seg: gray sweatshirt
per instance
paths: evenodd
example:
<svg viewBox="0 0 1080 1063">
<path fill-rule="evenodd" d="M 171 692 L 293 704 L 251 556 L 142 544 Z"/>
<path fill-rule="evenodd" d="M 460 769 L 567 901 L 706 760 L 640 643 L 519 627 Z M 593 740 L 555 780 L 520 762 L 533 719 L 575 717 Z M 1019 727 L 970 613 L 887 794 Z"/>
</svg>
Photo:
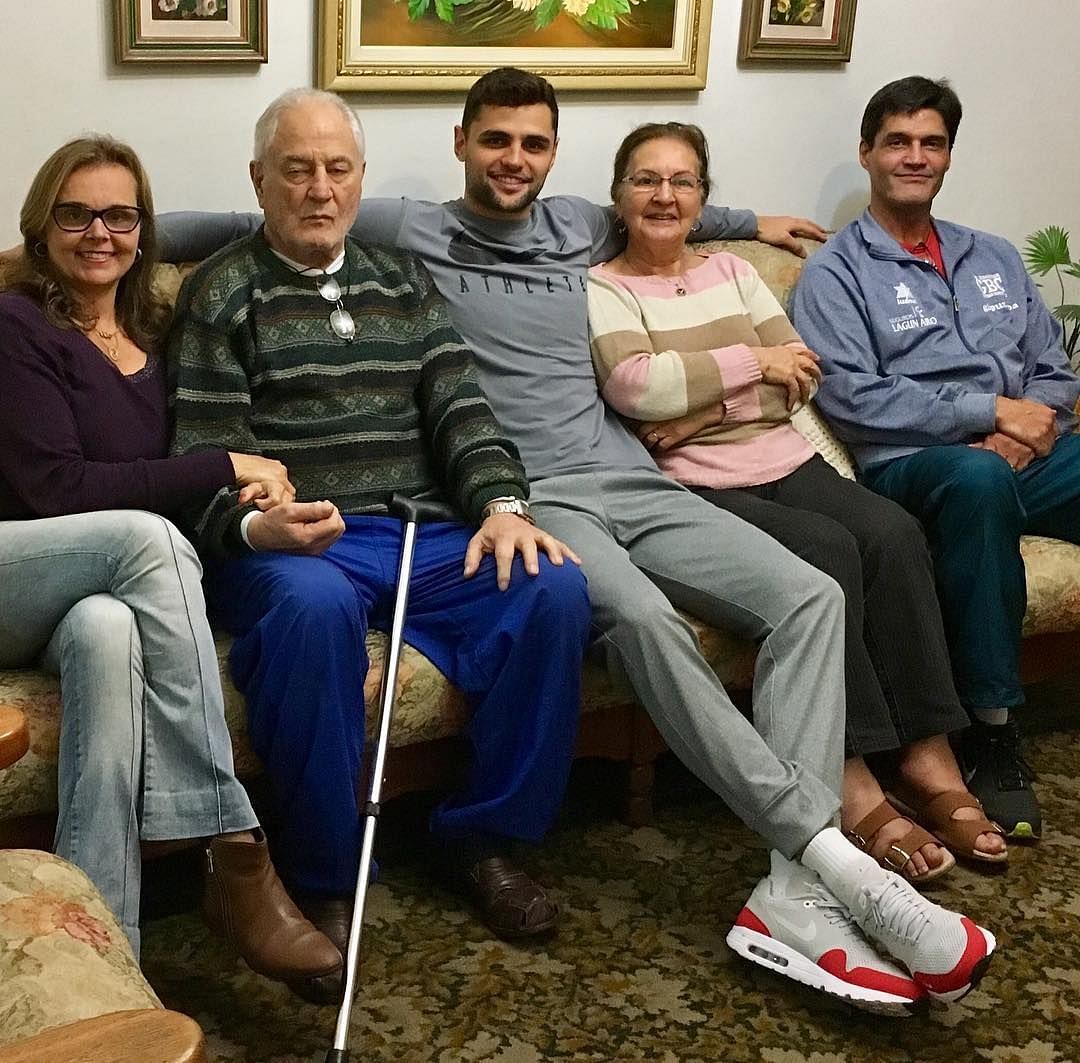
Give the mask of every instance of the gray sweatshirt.
<svg viewBox="0 0 1080 1063">
<path fill-rule="evenodd" d="M 442 204 L 409 200 L 365 200 L 351 233 L 362 242 L 396 245 L 420 256 L 449 305 L 453 323 L 474 352 L 481 385 L 498 420 L 518 447 L 530 480 L 600 468 L 657 468 L 646 450 L 604 403 L 598 391 L 589 348 L 586 286 L 588 267 L 620 252 L 624 240 L 613 231 L 613 212 L 577 197 L 559 196 L 536 200 L 526 221 L 498 221 L 475 215 L 459 201 Z M 255 230 L 262 221 L 259 215 L 170 214 L 159 219 L 165 260 L 178 261 L 204 257 L 224 244 Z M 707 207 L 697 239 L 753 238 L 758 224 L 752 212 Z"/>
</svg>

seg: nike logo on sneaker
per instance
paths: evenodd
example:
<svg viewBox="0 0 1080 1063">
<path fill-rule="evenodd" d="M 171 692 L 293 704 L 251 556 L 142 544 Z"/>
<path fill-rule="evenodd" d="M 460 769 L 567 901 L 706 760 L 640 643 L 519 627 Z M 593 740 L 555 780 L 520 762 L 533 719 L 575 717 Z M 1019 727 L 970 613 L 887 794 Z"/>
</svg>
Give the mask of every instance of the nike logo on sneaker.
<svg viewBox="0 0 1080 1063">
<path fill-rule="evenodd" d="M 790 934 L 798 940 L 808 946 L 812 945 L 816 941 L 818 934 L 818 928 L 814 922 L 810 921 L 800 924 L 786 918 L 778 912 L 774 912 L 769 915 L 774 924 L 780 924 L 786 932 Z M 778 936 L 764 922 L 759 919 L 760 924 L 770 936 Z"/>
</svg>

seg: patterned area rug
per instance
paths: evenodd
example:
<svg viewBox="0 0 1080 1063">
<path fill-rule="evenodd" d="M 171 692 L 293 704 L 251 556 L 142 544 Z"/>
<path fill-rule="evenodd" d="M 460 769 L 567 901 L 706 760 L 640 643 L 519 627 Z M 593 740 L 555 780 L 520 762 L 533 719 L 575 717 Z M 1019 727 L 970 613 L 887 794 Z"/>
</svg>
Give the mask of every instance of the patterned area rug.
<svg viewBox="0 0 1080 1063">
<path fill-rule="evenodd" d="M 393 1063 L 596 1061 L 827 1063 L 988 1060 L 994 1063 L 1067 1063 L 1080 1058 L 1080 754 L 1075 735 L 1050 732 L 1030 743 L 1048 827 L 1039 847 L 1013 846 L 1009 870 L 997 875 L 959 867 L 933 895 L 943 903 L 962 908 L 996 933 L 1000 949 L 982 985 L 961 1002 L 919 1018 L 885 1019 L 864 1015 L 737 959 L 724 945 L 726 930 L 767 863 L 764 850 L 721 804 L 672 763 L 663 763 L 654 825 L 636 830 L 621 824 L 609 802 L 619 778 L 608 765 L 578 764 L 562 824 L 542 850 L 528 855 L 530 864 L 558 898 L 564 914 L 558 935 L 544 943 L 516 948 L 493 939 L 455 896 L 435 884 L 418 852 L 399 840 L 423 832 L 419 810 L 388 816 L 380 829 L 384 871 L 370 898 L 360 990 L 351 1028 L 352 1059 Z M 152 919 L 144 930 L 144 970 L 167 1005 L 194 1016 L 208 1035 L 211 1060 L 269 1063 L 321 1063 L 331 1042 L 336 1011 L 303 1004 L 284 988 L 254 975 L 189 913 Z"/>
</svg>

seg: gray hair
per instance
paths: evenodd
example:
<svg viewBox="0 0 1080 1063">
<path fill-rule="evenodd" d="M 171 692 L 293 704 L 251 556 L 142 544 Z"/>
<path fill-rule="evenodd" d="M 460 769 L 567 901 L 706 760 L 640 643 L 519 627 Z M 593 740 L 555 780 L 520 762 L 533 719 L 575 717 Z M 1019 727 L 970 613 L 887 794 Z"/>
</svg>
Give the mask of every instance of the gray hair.
<svg viewBox="0 0 1080 1063">
<path fill-rule="evenodd" d="M 272 101 L 257 120 L 254 133 L 253 158 L 255 162 L 262 162 L 276 134 L 281 115 L 289 108 L 308 101 L 325 103 L 337 109 L 345 118 L 353 133 L 361 160 L 365 159 L 365 141 L 363 128 L 357 115 L 337 94 L 309 87 L 302 87 L 286 91 Z"/>
</svg>

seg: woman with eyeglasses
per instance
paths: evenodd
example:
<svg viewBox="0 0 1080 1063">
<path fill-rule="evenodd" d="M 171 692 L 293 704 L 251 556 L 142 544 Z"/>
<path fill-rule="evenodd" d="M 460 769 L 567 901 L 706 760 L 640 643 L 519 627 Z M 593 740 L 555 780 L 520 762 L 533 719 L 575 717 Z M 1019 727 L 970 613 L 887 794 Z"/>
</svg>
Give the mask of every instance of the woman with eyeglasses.
<svg viewBox="0 0 1080 1063">
<path fill-rule="evenodd" d="M 169 320 L 169 308 L 151 284 L 156 255 L 153 205 L 145 172 L 133 150 L 107 136 L 87 136 L 64 145 L 38 170 L 20 214 L 22 251 L 0 277 L 0 668 L 41 664 L 60 677 L 62 712 L 55 849 L 87 872 L 119 918 L 138 955 L 141 845 L 199 838 L 205 842 L 205 913 L 212 926 L 227 934 L 252 968 L 270 977 L 299 982 L 333 973 L 342 963 L 337 949 L 299 913 L 276 876 L 249 800 L 234 773 L 214 643 L 206 617 L 196 553 L 166 517 L 185 502 L 230 489 L 266 508 L 293 495 L 283 465 L 257 456 L 212 450 L 168 458 L 165 371 L 157 353 Z"/>
<path fill-rule="evenodd" d="M 861 848 L 917 885 L 938 877 L 954 866 L 953 853 L 972 860 L 999 863 L 1008 859 L 1002 834 L 967 789 L 945 734 L 968 725 L 953 685 L 928 549 L 920 525 L 900 508 L 836 473 L 789 422 L 794 410 L 809 400 L 819 378 L 818 357 L 803 344 L 778 303 L 751 265 L 730 253 L 703 255 L 687 244 L 709 192 L 708 145 L 699 127 L 673 122 L 644 125 L 629 133 L 616 153 L 611 195 L 628 243 L 623 254 L 589 272 L 589 313 L 594 363 L 603 397 L 635 424 L 638 435 L 663 470 L 702 497 L 763 529 L 799 556 L 834 577 L 846 592 L 847 757 L 843 781 L 842 826 Z M 914 823 L 888 800 L 863 756 L 891 752 L 894 792 L 923 826 Z"/>
</svg>

